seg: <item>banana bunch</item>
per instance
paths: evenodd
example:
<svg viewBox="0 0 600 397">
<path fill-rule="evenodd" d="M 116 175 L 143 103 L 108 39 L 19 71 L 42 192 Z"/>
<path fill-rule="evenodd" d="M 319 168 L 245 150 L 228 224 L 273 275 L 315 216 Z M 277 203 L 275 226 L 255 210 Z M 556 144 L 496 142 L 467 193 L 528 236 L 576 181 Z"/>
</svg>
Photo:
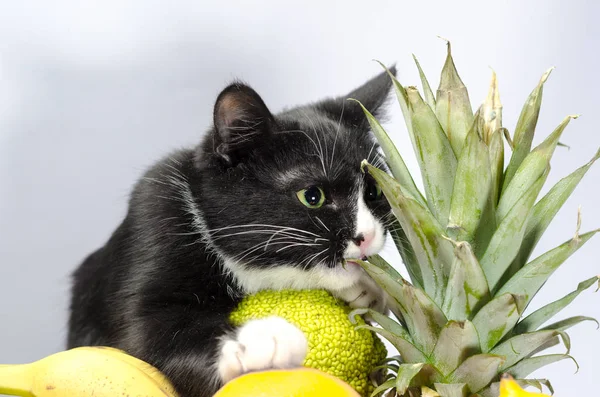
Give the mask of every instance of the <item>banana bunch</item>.
<svg viewBox="0 0 600 397">
<path fill-rule="evenodd" d="M 149 364 L 117 349 L 106 347 L 81 347 L 64 351 L 51 355 L 33 363 L 16 365 L 0 365 L 0 394 L 4 394 L 31 397 L 60 397 L 64 396 L 75 397 L 111 397 L 125 395 L 155 397 L 178 397 L 170 381 L 157 369 Z"/>
</svg>

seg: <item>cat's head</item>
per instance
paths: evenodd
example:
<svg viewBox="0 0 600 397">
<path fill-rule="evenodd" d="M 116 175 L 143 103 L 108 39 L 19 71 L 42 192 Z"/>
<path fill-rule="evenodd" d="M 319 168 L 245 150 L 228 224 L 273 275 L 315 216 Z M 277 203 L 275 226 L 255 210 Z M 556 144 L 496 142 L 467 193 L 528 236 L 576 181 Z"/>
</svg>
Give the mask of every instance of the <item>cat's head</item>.
<svg viewBox="0 0 600 397">
<path fill-rule="evenodd" d="M 390 207 L 373 178 L 361 171 L 361 161 L 367 159 L 370 163 L 385 169 L 385 164 L 362 109 L 348 98 L 358 99 L 375 117 L 381 117 L 391 86 L 391 79 L 385 72 L 346 95 L 290 109 L 274 116 L 256 91 L 243 83 L 235 83 L 224 89 L 218 97 L 214 109 L 214 127 L 198 150 L 197 162 L 202 171 L 202 208 L 209 233 L 209 242 L 225 260 L 226 267 L 235 272 L 248 292 L 266 288 L 343 288 L 355 282 L 361 271 L 355 263 L 345 263 L 345 259 L 360 258 L 377 253 L 384 245 L 387 223 L 390 219 Z"/>
</svg>

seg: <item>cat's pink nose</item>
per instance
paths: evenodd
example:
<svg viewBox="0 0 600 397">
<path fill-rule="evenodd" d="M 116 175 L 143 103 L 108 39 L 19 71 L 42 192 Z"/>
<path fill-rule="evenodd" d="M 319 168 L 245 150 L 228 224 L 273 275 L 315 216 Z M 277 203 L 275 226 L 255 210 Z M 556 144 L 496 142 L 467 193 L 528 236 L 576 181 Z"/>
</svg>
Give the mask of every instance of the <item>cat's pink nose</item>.
<svg viewBox="0 0 600 397">
<path fill-rule="evenodd" d="M 371 244 L 375 236 L 375 231 L 373 230 L 374 231 L 369 231 L 365 233 L 360 233 L 351 240 L 360 248 L 361 253 L 364 257 L 366 251 L 367 251 Z"/>
</svg>

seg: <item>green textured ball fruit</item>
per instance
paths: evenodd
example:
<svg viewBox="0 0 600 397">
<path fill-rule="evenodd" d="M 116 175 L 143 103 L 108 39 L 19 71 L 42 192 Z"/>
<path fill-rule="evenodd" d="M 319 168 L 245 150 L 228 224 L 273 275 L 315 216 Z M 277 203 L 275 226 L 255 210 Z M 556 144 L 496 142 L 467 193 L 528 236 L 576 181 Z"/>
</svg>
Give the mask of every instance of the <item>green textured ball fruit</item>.
<svg viewBox="0 0 600 397">
<path fill-rule="evenodd" d="M 370 331 L 365 329 L 356 329 L 357 325 L 364 324 L 363 320 L 357 317 L 357 324 L 352 324 L 348 318 L 351 308 L 345 303 L 334 298 L 329 292 L 322 290 L 284 290 L 282 291 L 262 291 L 245 298 L 231 315 L 230 320 L 233 324 L 239 326 L 250 320 L 274 316 L 282 317 L 303 331 L 308 341 L 308 353 L 304 363 L 306 367 L 316 368 L 339 378 L 351 385 L 361 395 L 368 396 L 373 389 L 370 377 L 374 367 L 387 356 L 387 351 L 381 340 Z"/>
</svg>

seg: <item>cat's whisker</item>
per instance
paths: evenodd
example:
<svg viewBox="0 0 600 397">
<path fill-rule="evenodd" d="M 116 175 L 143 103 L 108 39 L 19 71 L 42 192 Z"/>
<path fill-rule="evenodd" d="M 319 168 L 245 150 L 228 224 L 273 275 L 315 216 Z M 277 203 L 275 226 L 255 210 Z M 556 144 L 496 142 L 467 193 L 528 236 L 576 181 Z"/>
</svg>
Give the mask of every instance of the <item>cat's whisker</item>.
<svg viewBox="0 0 600 397">
<path fill-rule="evenodd" d="M 381 168 L 386 165 L 386 158 L 380 154 L 377 154 L 377 157 L 375 162 L 376 166 L 376 167 Z"/>
<path fill-rule="evenodd" d="M 324 156 L 324 163 L 327 164 L 327 159 L 329 158 L 328 153 L 328 145 L 325 144 L 321 146 L 324 147 L 325 151 Z M 323 130 L 323 125 L 322 121 L 317 122 L 319 123 L 321 127 L 319 131 L 323 136 L 324 137 L 326 133 L 324 129 Z M 321 140 L 319 137 L 318 131 L 315 131 L 315 135 L 316 134 L 320 144 L 321 144 Z M 330 163 L 328 168 L 331 169 L 331 165 Z M 326 175 L 328 175 L 327 172 Z"/>
<path fill-rule="evenodd" d="M 305 271 L 311 263 L 313 261 L 320 255 L 326 252 L 329 248 L 326 248 L 312 255 L 307 257 L 306 259 L 301 262 L 300 263 L 301 267 L 303 263 L 306 262 L 306 264 L 302 266 Z"/>
<path fill-rule="evenodd" d="M 201 231 L 194 231 L 192 232 L 185 232 L 173 233 L 169 233 L 166 235 L 175 236 L 184 236 L 197 235 L 201 235 L 204 233 Z M 178 226 L 187 226 L 187 224 L 181 224 Z"/>
<path fill-rule="evenodd" d="M 284 229 L 297 232 L 302 233 L 308 234 L 319 238 L 319 235 L 309 231 L 292 227 L 276 225 L 266 224 L 242 224 L 240 225 L 232 225 L 220 228 L 210 229 L 206 229 L 203 231 L 210 233 L 234 228 L 253 227 L 260 227 L 278 229 Z"/>
<path fill-rule="evenodd" d="M 143 176 L 145 177 L 140 178 L 149 182 L 163 185 L 168 186 L 168 184 L 163 181 L 160 180 L 156 178 L 147 177 Z"/>
<path fill-rule="evenodd" d="M 327 250 L 324 250 L 316 254 L 314 258 L 313 257 L 311 261 L 314 261 L 318 259 L 319 257 L 320 256 L 326 253 Z M 323 261 L 322 259 L 319 263 Z"/>
<path fill-rule="evenodd" d="M 180 160 L 175 157 L 172 156 L 168 158 L 168 161 L 170 161 L 175 164 L 181 166 L 182 164 Z"/>
<path fill-rule="evenodd" d="M 276 235 L 276 233 L 282 233 L 288 238 L 293 238 L 298 240 L 303 241 L 309 242 L 314 240 L 314 239 L 296 235 L 291 233 L 287 233 L 282 231 L 275 232 L 274 234 L 272 230 L 251 230 L 249 231 L 245 231 L 227 234 L 225 235 L 218 235 L 212 238 L 213 241 L 221 240 L 221 239 L 235 236 L 251 234 L 261 234 Z"/>
<path fill-rule="evenodd" d="M 312 223 L 316 227 L 320 230 L 322 230 L 322 229 L 321 225 L 317 224 L 313 219 L 314 218 L 309 215 L 308 217 L 309 219 Z"/>
<path fill-rule="evenodd" d="M 254 252 L 255 250 L 262 249 L 266 251 L 269 245 L 295 244 L 302 245 L 313 245 L 315 246 L 322 245 L 313 240 L 302 240 L 292 239 L 295 237 L 286 236 L 282 236 L 274 238 L 272 237 L 267 240 L 261 241 L 255 245 L 246 249 L 237 256 L 247 254 L 251 251 Z M 324 239 L 320 240 L 329 241 Z"/>
<path fill-rule="evenodd" d="M 250 234 L 265 234 L 270 235 L 273 237 L 279 235 L 285 236 L 289 238 L 293 238 L 297 240 L 309 242 L 315 239 L 311 236 L 305 236 L 294 233 L 287 231 L 279 230 L 281 231 L 275 231 L 267 229 L 258 229 L 260 230 L 240 231 L 242 232 L 231 233 L 223 235 L 216 235 L 215 240 L 227 237 L 239 235 Z"/>
<path fill-rule="evenodd" d="M 369 160 L 373 151 L 373 150 L 377 144 L 377 141 L 374 141 L 372 146 L 367 156 L 368 161 L 371 162 L 370 160 Z"/>
<path fill-rule="evenodd" d="M 305 135 L 312 141 L 315 146 L 316 149 L 319 154 L 319 155 L 324 173 L 326 177 L 328 175 L 325 164 L 323 148 L 320 138 L 315 125 L 312 118 L 308 116 L 304 110 L 301 110 L 301 112 L 305 118 L 309 121 L 313 129 L 316 138 L 319 143 L 318 147 L 314 140 L 307 135 L 309 134 L 305 133 Z"/>
<path fill-rule="evenodd" d="M 166 200 L 173 201 L 177 201 L 175 202 L 181 201 L 176 197 L 171 197 L 159 195 L 158 195 L 155 197 L 160 198 Z"/>
<path fill-rule="evenodd" d="M 275 232 L 269 240 L 268 242 L 267 240 L 267 244 L 278 234 L 283 233 L 283 234 L 296 236 L 297 239 L 310 240 L 310 239 L 305 237 L 297 236 L 292 233 L 287 232 L 287 230 L 286 229 L 282 229 L 282 230 Z"/>
<path fill-rule="evenodd" d="M 288 236 L 284 236 L 282 237 L 275 238 L 271 237 L 266 243 L 264 249 L 266 250 L 271 242 L 279 241 L 291 238 Z M 300 240 L 301 242 L 301 244 L 311 244 L 320 245 L 315 242 L 312 242 L 312 240 Z"/>
<path fill-rule="evenodd" d="M 305 131 L 301 131 L 300 129 L 300 132 L 306 136 L 313 144 L 315 147 L 316 152 L 317 150 L 317 156 L 321 161 L 323 172 L 324 172 L 326 176 L 327 174 L 325 166 L 323 159 L 323 155 L 316 143 Z"/>
<path fill-rule="evenodd" d="M 392 219 L 387 221 L 382 222 L 383 226 L 387 229 L 391 229 L 394 228 L 397 222 L 396 220 Z M 399 226 L 398 228 L 400 228 Z"/>
<path fill-rule="evenodd" d="M 384 225 L 388 225 L 386 226 L 392 225 L 397 222 L 396 219 L 392 218 L 382 218 L 381 220 Z"/>
<path fill-rule="evenodd" d="M 262 249 L 266 246 L 266 242 L 263 241 L 243 251 L 239 254 L 233 257 L 232 260 L 239 262 L 246 257 L 251 254 Z M 264 250 L 262 254 L 256 257 L 251 258 L 254 260 L 258 258 L 266 252 L 266 250 Z"/>
<path fill-rule="evenodd" d="M 291 244 L 277 250 L 276 253 L 278 253 L 286 249 L 292 248 L 298 246 L 318 246 L 322 244 L 306 243 L 294 243 L 296 244 Z"/>
<path fill-rule="evenodd" d="M 307 270 L 306 269 L 309 264 L 310 256 L 307 257 L 298 263 L 298 266 L 302 268 L 303 270 Z M 306 265 L 303 264 L 306 262 Z"/>
<path fill-rule="evenodd" d="M 385 217 L 381 218 L 382 223 L 387 226 L 387 225 L 391 225 L 395 223 L 396 221 L 396 219 L 392 217 Z"/>
<path fill-rule="evenodd" d="M 321 225 L 329 232 L 331 231 L 318 216 L 315 216 L 315 219 L 320 222 Z"/>
<path fill-rule="evenodd" d="M 338 121 L 338 125 L 336 130 L 336 134 L 334 139 L 331 158 L 329 166 L 330 172 L 334 161 L 334 157 L 338 136 L 340 131 L 343 118 L 343 116 L 345 108 L 345 100 L 342 105 L 342 107 L 340 117 Z"/>
<path fill-rule="evenodd" d="M 334 252 L 333 261 L 334 266 L 337 262 L 337 251 Z"/>
<path fill-rule="evenodd" d="M 261 242 L 256 245 L 245 250 L 241 253 L 233 258 L 234 261 L 239 262 L 246 257 L 251 254 L 264 248 L 263 253 L 258 256 L 253 257 L 250 259 L 255 260 L 261 257 L 266 252 L 266 248 L 269 242 Z M 299 243 L 292 241 L 279 241 L 277 242 L 271 242 L 270 245 L 276 245 L 287 244 L 285 247 L 275 252 L 278 252 L 283 249 L 288 248 L 295 246 L 318 246 L 322 244 L 306 243 Z"/>
<path fill-rule="evenodd" d="M 184 175 L 174 166 L 172 164 L 166 163 L 165 165 L 169 168 L 171 169 L 172 175 L 179 177 L 184 181 L 187 181 L 187 177 Z"/>
</svg>

